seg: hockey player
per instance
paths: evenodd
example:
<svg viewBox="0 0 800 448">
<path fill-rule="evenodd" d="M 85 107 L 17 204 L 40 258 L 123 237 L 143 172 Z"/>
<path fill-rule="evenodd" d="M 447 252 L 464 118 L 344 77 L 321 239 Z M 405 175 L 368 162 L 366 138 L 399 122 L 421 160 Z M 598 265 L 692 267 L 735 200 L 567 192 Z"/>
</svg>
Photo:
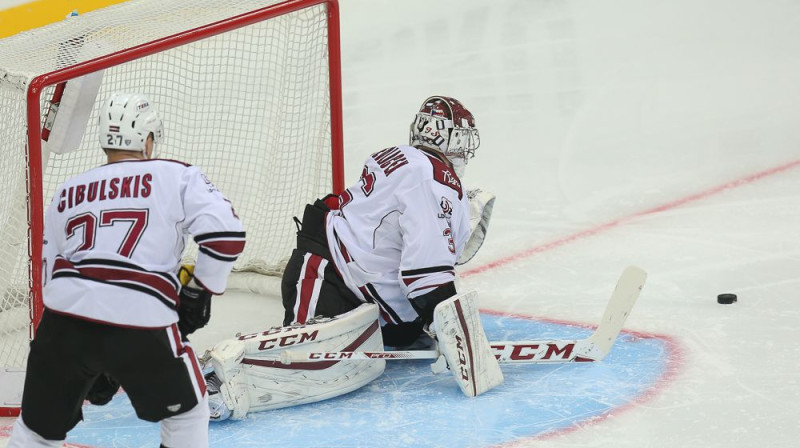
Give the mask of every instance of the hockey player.
<svg viewBox="0 0 800 448">
<path fill-rule="evenodd" d="M 173 448 L 208 447 L 208 395 L 196 356 L 185 336 L 208 323 L 211 295 L 223 293 L 234 260 L 242 251 L 245 243 L 243 228 L 231 205 L 199 168 L 175 161 L 152 159 L 155 144 L 163 139 L 163 125 L 154 108 L 142 94 L 121 94 L 112 95 L 102 107 L 99 119 L 99 140 L 109 162 L 72 178 L 59 187 L 46 213 L 44 250 L 45 282 L 43 292 L 45 309 L 29 353 L 20 417 L 16 420 L 8 447 L 60 447 L 68 432 L 82 419 L 81 406 L 85 398 L 101 403 L 109 400 L 120 384 L 126 390 L 139 419 L 161 423 L 161 447 Z M 192 235 L 200 248 L 193 279 L 183 288 L 176 278 L 187 235 Z"/>
<path fill-rule="evenodd" d="M 423 327 L 432 322 L 433 310 L 438 303 L 456 294 L 455 267 L 470 237 L 470 206 L 467 192 L 460 181 L 465 167 L 479 145 L 479 136 L 472 114 L 457 100 L 447 97 L 432 97 L 426 99 L 410 127 L 410 146 L 396 146 L 379 151 L 367 159 L 358 182 L 333 200 L 319 201 L 306 209 L 298 239 L 298 245 L 287 266 L 281 283 L 285 312 L 284 325 L 302 323 L 314 316 L 334 317 L 363 303 L 376 303 L 380 311 L 383 342 L 390 347 L 407 346 L 424 334 Z"/>
<path fill-rule="evenodd" d="M 331 196 L 307 206 L 298 233 L 297 243 L 282 277 L 282 296 L 285 312 L 283 327 L 226 341 L 216 346 L 209 354 L 215 372 L 208 381 L 212 386 L 212 418 L 241 418 L 249 411 L 271 409 L 316 401 L 352 391 L 382 374 L 385 361 L 337 361 L 283 365 L 277 360 L 282 349 L 321 351 L 383 350 L 383 346 L 401 347 L 428 337 L 437 305 L 457 295 L 455 265 L 472 257 L 483 242 L 495 196 L 475 190 L 470 196 L 460 181 L 466 165 L 479 145 L 479 135 L 472 115 L 458 100 L 440 95 L 426 99 L 410 126 L 410 144 L 391 147 L 377 152 L 367 159 L 358 182 L 337 196 Z M 480 356 L 487 356 L 488 389 L 503 379 L 487 346 Z M 476 307 L 466 319 L 482 335 Z M 472 377 L 461 385 L 467 395 L 477 395 Z M 474 208 L 472 232 L 470 207 Z"/>
</svg>

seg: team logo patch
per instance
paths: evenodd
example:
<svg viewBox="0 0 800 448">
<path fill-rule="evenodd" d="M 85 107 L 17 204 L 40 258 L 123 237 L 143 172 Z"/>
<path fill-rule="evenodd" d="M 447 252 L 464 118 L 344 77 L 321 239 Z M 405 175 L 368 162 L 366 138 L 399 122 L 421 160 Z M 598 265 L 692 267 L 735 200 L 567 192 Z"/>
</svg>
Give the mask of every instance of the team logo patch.
<svg viewBox="0 0 800 448">
<path fill-rule="evenodd" d="M 453 206 L 451 202 L 446 198 L 442 197 L 440 202 L 440 206 L 442 211 L 438 216 L 440 218 L 450 219 L 452 215 L 453 210 Z"/>
<path fill-rule="evenodd" d="M 182 405 L 180 404 L 174 404 L 172 405 L 168 405 L 166 409 L 173 413 L 177 412 L 181 409 Z"/>
</svg>

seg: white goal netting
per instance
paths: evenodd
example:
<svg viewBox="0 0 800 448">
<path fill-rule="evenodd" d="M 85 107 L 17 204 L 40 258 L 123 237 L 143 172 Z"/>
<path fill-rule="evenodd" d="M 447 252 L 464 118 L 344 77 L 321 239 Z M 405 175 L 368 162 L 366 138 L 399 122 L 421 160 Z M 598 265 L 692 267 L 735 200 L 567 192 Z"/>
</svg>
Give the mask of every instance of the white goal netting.
<svg viewBox="0 0 800 448">
<path fill-rule="evenodd" d="M 247 230 L 247 248 L 234 269 L 268 274 L 279 272 L 293 247 L 295 230 L 291 217 L 300 214 L 304 204 L 332 190 L 332 152 L 342 150 L 332 146 L 329 23 L 329 2 L 257 0 L 134 0 L 0 40 L 0 184 L 0 367 L 24 366 L 31 319 L 32 273 L 41 261 L 31 259 L 31 248 L 42 241 L 29 230 L 40 216 L 29 212 L 37 187 L 27 184 L 37 169 L 30 166 L 27 149 L 29 125 L 40 127 L 55 86 L 49 85 L 43 91 L 38 105 L 39 122 L 28 123 L 27 98 L 29 88 L 39 76 L 71 67 L 90 67 L 103 70 L 102 85 L 79 149 L 67 154 L 42 153 L 41 206 L 47 206 L 57 185 L 69 177 L 106 161 L 97 141 L 97 111 L 108 94 L 119 91 L 143 92 L 150 98 L 164 121 L 166 141 L 157 146 L 157 157 L 181 160 L 201 167 L 233 203 Z M 259 14 L 278 2 L 281 15 L 269 18 Z M 178 46 L 148 54 L 167 39 Z M 31 151 L 41 151 L 38 141 L 30 146 Z M 288 5 L 303 6 L 292 12 Z"/>
</svg>

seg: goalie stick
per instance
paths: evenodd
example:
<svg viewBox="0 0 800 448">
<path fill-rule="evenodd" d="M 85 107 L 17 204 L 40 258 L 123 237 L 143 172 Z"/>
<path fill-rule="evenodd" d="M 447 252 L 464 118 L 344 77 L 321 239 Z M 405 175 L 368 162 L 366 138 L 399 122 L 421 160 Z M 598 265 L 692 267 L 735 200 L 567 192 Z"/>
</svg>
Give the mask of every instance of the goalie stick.
<svg viewBox="0 0 800 448">
<path fill-rule="evenodd" d="M 636 302 L 644 285 L 647 275 L 645 271 L 635 266 L 629 266 L 623 272 L 607 305 L 601 321 L 593 334 L 586 339 L 554 340 L 501 341 L 489 342 L 499 363 L 529 363 L 538 364 L 600 361 L 608 355 L 627 318 Z M 409 359 L 438 359 L 441 354 L 438 350 L 357 351 L 321 352 L 295 352 L 288 350 L 281 352 L 280 358 L 283 365 L 298 362 L 313 362 L 337 360 L 361 360 L 382 359 L 386 360 Z"/>
</svg>

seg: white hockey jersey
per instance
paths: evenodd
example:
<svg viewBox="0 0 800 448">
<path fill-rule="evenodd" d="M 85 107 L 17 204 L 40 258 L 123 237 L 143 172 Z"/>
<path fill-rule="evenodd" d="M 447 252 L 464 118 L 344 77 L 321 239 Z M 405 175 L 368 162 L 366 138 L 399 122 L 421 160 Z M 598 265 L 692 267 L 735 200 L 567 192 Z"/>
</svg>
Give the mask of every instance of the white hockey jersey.
<svg viewBox="0 0 800 448">
<path fill-rule="evenodd" d="M 244 248 L 245 234 L 231 204 L 198 168 L 177 161 L 130 159 L 100 166 L 70 179 L 58 188 L 45 216 L 44 264 L 45 270 L 44 305 L 53 311 L 99 322 L 128 327 L 161 328 L 177 322 L 178 293 L 180 288 L 177 273 L 188 235 L 192 234 L 200 249 L 194 273 L 198 283 L 215 293 L 222 293 L 234 262 Z"/>
<path fill-rule="evenodd" d="M 326 230 L 332 256 L 335 264 L 349 288 L 364 301 L 379 304 L 382 320 L 390 323 L 409 322 L 419 317 L 408 300 L 428 292 L 455 279 L 455 264 L 469 236 L 469 205 L 467 196 L 455 171 L 433 154 L 408 146 L 397 146 L 377 152 L 367 159 L 359 182 L 340 195 L 340 210 L 335 210 L 328 214 Z"/>
</svg>

